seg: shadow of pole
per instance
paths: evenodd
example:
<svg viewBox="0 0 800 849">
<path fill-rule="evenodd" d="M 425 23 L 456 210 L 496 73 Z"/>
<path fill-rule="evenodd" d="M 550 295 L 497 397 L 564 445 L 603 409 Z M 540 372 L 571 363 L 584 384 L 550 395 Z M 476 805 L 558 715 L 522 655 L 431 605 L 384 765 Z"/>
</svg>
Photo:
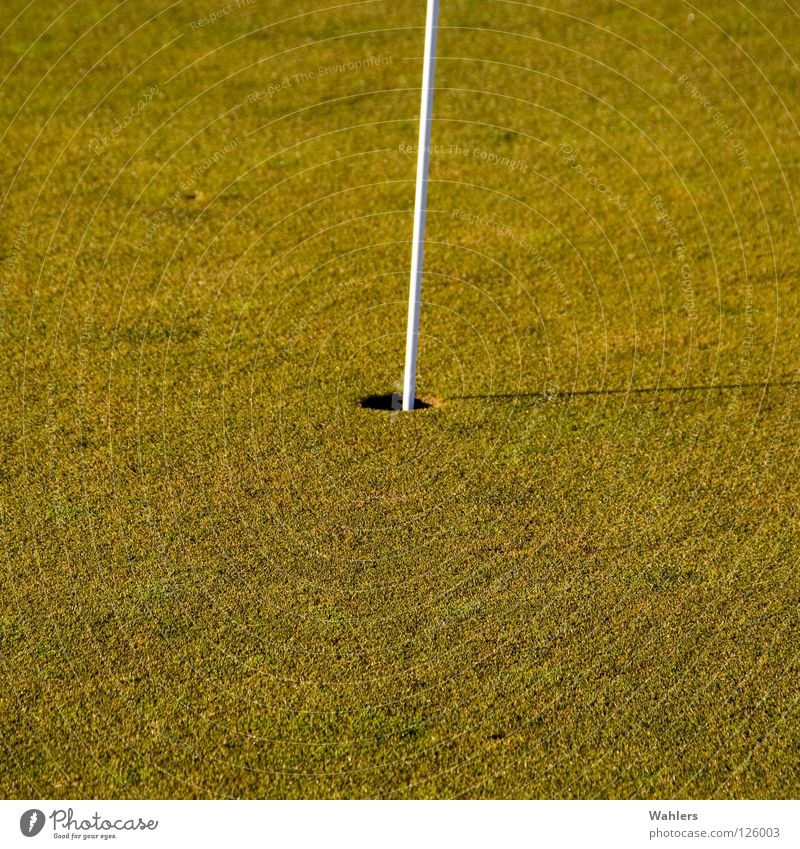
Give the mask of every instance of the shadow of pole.
<svg viewBox="0 0 800 849">
<path fill-rule="evenodd" d="M 736 383 L 700 385 L 611 388 L 586 389 L 569 391 L 504 393 L 462 396 L 460 400 L 483 400 L 490 401 L 517 400 L 517 399 L 546 402 L 556 400 L 568 400 L 576 397 L 670 393 L 677 394 L 685 392 L 716 391 L 726 391 L 740 389 L 764 389 L 793 387 L 800 386 L 799 381 L 777 381 L 770 382 Z"/>
</svg>

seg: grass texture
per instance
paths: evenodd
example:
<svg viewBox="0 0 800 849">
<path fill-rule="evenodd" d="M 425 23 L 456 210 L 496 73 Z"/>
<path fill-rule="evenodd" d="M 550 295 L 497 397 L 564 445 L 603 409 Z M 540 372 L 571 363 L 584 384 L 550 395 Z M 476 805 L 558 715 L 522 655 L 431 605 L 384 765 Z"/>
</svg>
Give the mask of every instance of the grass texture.
<svg viewBox="0 0 800 849">
<path fill-rule="evenodd" d="M 442 0 L 418 387 L 435 405 L 408 414 L 361 407 L 362 398 L 398 391 L 402 376 L 425 5 L 416 0 L 167 2 L 5 0 L 0 30 L 0 743 L 0 793 L 12 797 L 301 797 L 784 798 L 800 793 L 798 478 L 800 315 L 798 9 L 794 2 L 682 2 Z"/>
</svg>

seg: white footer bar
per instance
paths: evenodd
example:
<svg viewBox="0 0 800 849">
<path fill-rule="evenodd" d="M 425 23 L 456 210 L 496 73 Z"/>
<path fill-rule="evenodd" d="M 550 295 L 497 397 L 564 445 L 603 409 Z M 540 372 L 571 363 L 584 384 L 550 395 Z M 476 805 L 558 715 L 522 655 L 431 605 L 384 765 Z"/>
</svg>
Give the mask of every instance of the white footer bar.
<svg viewBox="0 0 800 849">
<path fill-rule="evenodd" d="M 648 847 L 771 847 L 785 849 L 800 847 L 800 803 L 793 801 L 480 801 L 392 801 L 53 801 L 31 800 L 26 801 L 0 801 L 0 845 L 33 847 L 39 845 L 109 845 L 123 847 L 226 847 L 346 847 L 350 849 L 406 849 L 410 847 L 447 847 L 491 849 L 495 847 L 592 847 L 620 849 Z"/>
</svg>

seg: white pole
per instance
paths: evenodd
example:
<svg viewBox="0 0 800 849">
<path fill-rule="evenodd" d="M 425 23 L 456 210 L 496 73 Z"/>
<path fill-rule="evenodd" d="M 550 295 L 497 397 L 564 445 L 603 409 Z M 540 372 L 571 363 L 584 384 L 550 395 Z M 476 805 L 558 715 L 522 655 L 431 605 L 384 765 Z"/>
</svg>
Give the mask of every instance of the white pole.
<svg viewBox="0 0 800 849">
<path fill-rule="evenodd" d="M 406 353 L 402 405 L 404 411 L 413 410 L 415 402 L 416 368 L 419 331 L 420 303 L 423 261 L 429 162 L 429 154 L 434 88 L 435 58 L 438 22 L 438 12 L 439 0 L 428 0 L 423 71 L 415 204 L 412 247 Z"/>
</svg>

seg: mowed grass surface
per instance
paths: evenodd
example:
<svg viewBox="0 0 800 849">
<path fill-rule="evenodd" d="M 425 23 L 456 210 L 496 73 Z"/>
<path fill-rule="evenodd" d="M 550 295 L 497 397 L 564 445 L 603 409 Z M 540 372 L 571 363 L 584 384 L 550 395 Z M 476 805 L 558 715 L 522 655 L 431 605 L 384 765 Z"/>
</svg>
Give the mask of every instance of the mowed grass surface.
<svg viewBox="0 0 800 849">
<path fill-rule="evenodd" d="M 0 42 L 2 149 L 0 392 L 2 574 L 0 596 L 0 791 L 10 797 L 788 797 L 800 790 L 798 715 L 798 402 L 800 315 L 798 11 L 792 2 L 679 3 L 442 1 L 418 390 L 443 404 L 408 416 L 360 408 L 359 398 L 396 390 L 402 376 L 409 255 L 424 15 L 422 2 L 121 3 L 6 0 Z"/>
</svg>

